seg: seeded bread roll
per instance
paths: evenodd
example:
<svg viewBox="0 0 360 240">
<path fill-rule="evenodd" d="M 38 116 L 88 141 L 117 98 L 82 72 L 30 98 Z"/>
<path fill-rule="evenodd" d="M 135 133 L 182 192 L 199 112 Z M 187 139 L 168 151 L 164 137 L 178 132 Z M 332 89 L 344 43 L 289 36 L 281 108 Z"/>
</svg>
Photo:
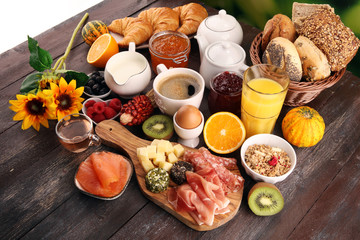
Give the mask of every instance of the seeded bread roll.
<svg viewBox="0 0 360 240">
<path fill-rule="evenodd" d="M 309 38 L 326 56 L 329 62 L 332 71 L 338 71 L 346 67 L 355 55 L 360 45 L 360 41 L 351 30 L 343 24 L 339 16 L 338 16 L 329 9 L 320 9 L 311 15 L 306 17 L 298 29 L 298 33 Z"/>
<path fill-rule="evenodd" d="M 265 63 L 272 64 L 284 70 L 288 73 L 290 80 L 295 81 L 300 81 L 302 77 L 302 67 L 299 55 L 294 44 L 289 40 L 282 37 L 278 37 L 271 40 L 267 46 L 263 54 L 262 58 L 262 62 Z"/>
<path fill-rule="evenodd" d="M 303 74 L 303 78 L 309 81 L 315 81 L 323 79 L 327 77 L 331 74 L 330 66 L 326 57 L 318 47 L 308 38 L 303 36 L 299 36 L 295 41 L 294 44 L 298 52 L 302 64 Z"/>
<path fill-rule="evenodd" d="M 327 9 L 332 12 L 334 12 L 334 8 L 327 4 L 314 4 L 302 3 L 294 2 L 292 8 L 292 20 L 295 26 L 296 30 L 302 25 L 302 23 L 306 18 L 306 17 L 310 16 L 320 9 Z"/>
<path fill-rule="evenodd" d="M 293 23 L 290 18 L 285 15 L 281 14 L 275 14 L 272 19 L 268 20 L 264 28 L 261 47 L 263 52 L 266 48 L 266 47 L 270 41 L 276 37 L 283 37 L 291 41 L 292 42 L 294 42 L 296 38 L 296 31 Z"/>
</svg>

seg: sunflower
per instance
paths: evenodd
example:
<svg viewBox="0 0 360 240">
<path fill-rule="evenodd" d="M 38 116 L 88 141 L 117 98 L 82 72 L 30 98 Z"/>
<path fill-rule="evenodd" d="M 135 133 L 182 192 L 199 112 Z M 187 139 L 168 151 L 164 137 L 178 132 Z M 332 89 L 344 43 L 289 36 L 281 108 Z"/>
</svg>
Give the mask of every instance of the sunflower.
<svg viewBox="0 0 360 240">
<path fill-rule="evenodd" d="M 69 85 L 64 78 L 60 78 L 59 85 L 58 85 L 50 81 L 50 90 L 42 90 L 45 94 L 53 96 L 56 107 L 56 115 L 59 121 L 65 116 L 72 113 L 78 113 L 82 107 L 82 102 L 85 100 L 81 96 L 85 88 L 83 87 L 76 88 L 76 80 L 71 80 Z"/>
<path fill-rule="evenodd" d="M 17 100 L 11 100 L 8 102 L 12 105 L 9 108 L 15 112 L 17 112 L 13 118 L 14 121 L 19 121 L 23 120 L 22 125 L 22 129 L 25 130 L 32 126 L 35 130 L 39 131 L 41 123 L 45 128 L 49 128 L 48 119 L 56 119 L 55 112 L 56 105 L 53 102 L 52 96 L 46 96 L 43 92 L 39 91 L 36 95 L 30 93 L 26 95 L 16 95 Z"/>
</svg>

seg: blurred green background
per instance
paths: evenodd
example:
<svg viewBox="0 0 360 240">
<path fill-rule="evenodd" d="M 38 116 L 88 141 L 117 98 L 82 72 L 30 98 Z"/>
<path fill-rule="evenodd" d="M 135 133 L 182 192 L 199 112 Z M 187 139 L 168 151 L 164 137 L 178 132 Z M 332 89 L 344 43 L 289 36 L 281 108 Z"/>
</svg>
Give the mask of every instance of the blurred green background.
<svg viewBox="0 0 360 240">
<path fill-rule="evenodd" d="M 286 0 L 203 0 L 204 3 L 217 9 L 225 9 L 227 13 L 232 15 L 239 21 L 247 23 L 262 30 L 266 22 L 276 14 L 281 13 L 286 15 L 291 18 L 292 12 L 292 5 L 294 1 Z M 296 2 L 323 4 L 329 4 L 335 9 L 335 13 L 340 16 L 343 23 L 353 31 L 358 38 L 360 38 L 360 0 L 343 0 L 341 1 L 337 0 L 327 1 L 317 0 L 307 1 L 300 0 Z M 347 69 L 356 75 L 360 77 L 360 69 L 358 66 L 360 63 L 360 50 L 353 59 L 348 66 Z"/>
</svg>

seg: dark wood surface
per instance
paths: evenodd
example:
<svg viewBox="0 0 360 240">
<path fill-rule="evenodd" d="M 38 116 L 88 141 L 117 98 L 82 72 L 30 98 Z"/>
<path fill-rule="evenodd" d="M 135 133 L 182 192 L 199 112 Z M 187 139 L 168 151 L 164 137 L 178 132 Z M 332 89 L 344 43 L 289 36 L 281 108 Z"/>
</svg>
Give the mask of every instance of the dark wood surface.
<svg viewBox="0 0 360 240">
<path fill-rule="evenodd" d="M 122 153 L 122 151 L 105 146 L 93 147 L 80 154 L 70 153 L 60 145 L 55 135 L 54 128 L 56 121 L 51 121 L 49 129 L 42 127 L 39 132 L 32 129 L 21 131 L 21 122 L 12 121 L 14 114 L 9 108 L 9 100 L 14 99 L 24 78 L 34 70 L 28 65 L 29 54 L 26 42 L 0 55 L 0 103 L 1 107 L 0 122 L 0 239 L 166 239 L 360 239 L 360 132 L 358 127 L 360 118 L 360 79 L 347 71 L 341 80 L 331 88 L 325 90 L 308 105 L 316 109 L 324 118 L 326 125 L 325 135 L 319 144 L 310 148 L 295 148 L 298 159 L 298 163 L 293 173 L 284 181 L 275 185 L 281 190 L 285 200 L 285 208 L 278 214 L 271 217 L 258 217 L 253 214 L 247 204 L 247 194 L 255 182 L 246 175 L 239 163 L 240 172 L 245 179 L 244 195 L 239 211 L 233 219 L 219 228 L 205 232 L 193 230 L 147 199 L 140 190 L 134 174 L 128 188 L 120 198 L 112 201 L 104 201 L 92 198 L 79 192 L 73 182 L 75 172 L 79 164 L 94 151 L 107 150 Z M 105 1 L 87 10 L 90 15 L 89 20 L 99 19 L 108 24 L 114 19 L 129 16 L 135 16 L 143 9 L 164 6 L 175 7 L 191 1 L 138 0 Z M 63 55 L 73 30 L 84 14 L 84 12 L 35 37 L 41 47 L 49 51 L 55 59 Z M 86 56 L 89 48 L 78 34 L 66 63 L 68 69 L 89 73 L 97 69 L 86 63 Z M 242 45 L 248 54 L 251 42 L 260 30 L 241 23 L 244 31 L 244 39 Z M 195 70 L 199 69 L 200 62 L 197 44 L 193 38 L 189 67 Z M 290 108 L 284 107 L 275 128 L 274 134 L 281 136 L 280 122 Z M 201 106 L 204 117 L 209 117 L 206 99 L 207 91 Z M 140 127 L 128 127 L 129 130 L 139 137 L 143 137 Z M 149 59 L 148 49 L 138 51 Z M 207 7 L 210 15 L 215 14 L 217 10 Z M 239 150 L 232 154 L 240 161 Z M 247 64 L 252 64 L 248 55 Z M 202 138 L 199 145 L 205 145 Z"/>
</svg>

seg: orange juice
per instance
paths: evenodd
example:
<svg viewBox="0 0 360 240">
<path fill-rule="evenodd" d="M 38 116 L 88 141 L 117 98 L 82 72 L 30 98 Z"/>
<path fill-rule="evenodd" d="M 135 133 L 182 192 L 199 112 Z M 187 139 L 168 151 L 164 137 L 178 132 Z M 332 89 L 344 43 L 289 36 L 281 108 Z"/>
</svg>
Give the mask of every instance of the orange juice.
<svg viewBox="0 0 360 240">
<path fill-rule="evenodd" d="M 272 133 L 275 123 L 280 112 L 287 92 L 282 85 L 276 81 L 268 78 L 256 78 L 249 81 L 244 81 L 242 97 L 241 103 L 241 119 L 245 126 L 247 137 L 260 133 Z"/>
</svg>

